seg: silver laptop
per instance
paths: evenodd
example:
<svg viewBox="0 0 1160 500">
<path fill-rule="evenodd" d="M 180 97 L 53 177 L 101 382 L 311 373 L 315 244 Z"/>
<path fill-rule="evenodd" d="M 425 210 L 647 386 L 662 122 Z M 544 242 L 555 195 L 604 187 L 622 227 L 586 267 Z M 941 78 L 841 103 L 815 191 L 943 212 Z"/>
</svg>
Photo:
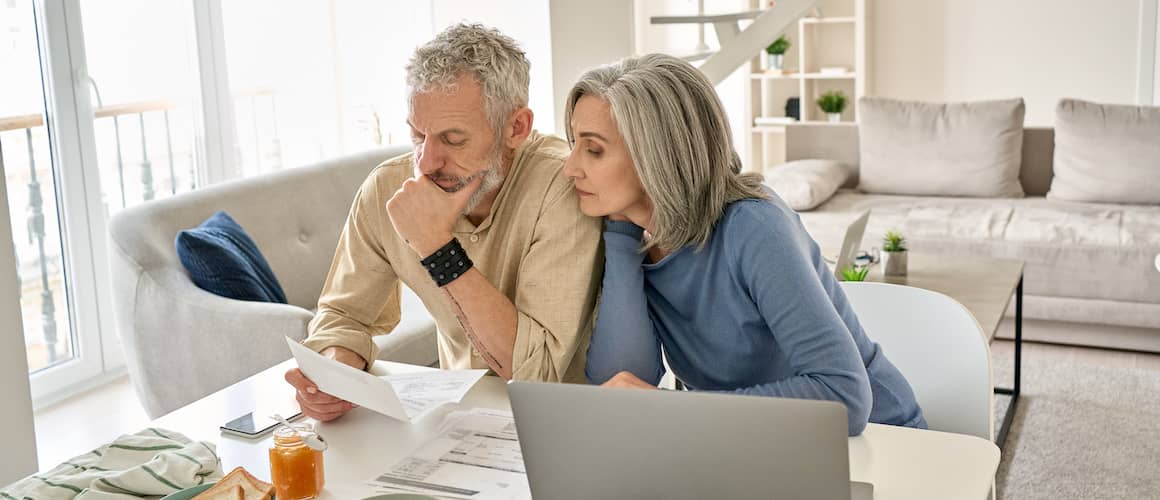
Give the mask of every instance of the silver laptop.
<svg viewBox="0 0 1160 500">
<path fill-rule="evenodd" d="M 848 226 L 839 255 L 835 264 L 834 272 L 837 278 L 841 281 L 842 276 L 841 272 L 852 265 L 855 261 L 867 224 L 870 213 L 869 209 L 862 213 L 855 221 Z"/>
<path fill-rule="evenodd" d="M 872 498 L 872 488 L 864 482 L 852 487 L 849 474 L 846 407 L 834 402 L 674 391 L 605 388 L 570 384 L 550 384 L 516 381 L 507 385 L 532 496 L 537 499 L 636 499 L 781 498 L 811 500 L 849 499 L 855 487 L 858 500 Z"/>
</svg>

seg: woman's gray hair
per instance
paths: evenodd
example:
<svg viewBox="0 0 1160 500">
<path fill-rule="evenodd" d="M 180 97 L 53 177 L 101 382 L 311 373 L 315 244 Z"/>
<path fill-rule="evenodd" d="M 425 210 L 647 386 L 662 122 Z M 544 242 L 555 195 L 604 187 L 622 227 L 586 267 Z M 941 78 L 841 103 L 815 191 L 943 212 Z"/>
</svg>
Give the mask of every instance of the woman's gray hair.
<svg viewBox="0 0 1160 500">
<path fill-rule="evenodd" d="M 484 109 L 497 137 L 501 134 L 504 126 L 511 113 L 528 105 L 530 63 L 516 41 L 494 29 L 478 24 L 466 24 L 460 23 L 446 29 L 429 42 L 417 48 L 406 67 L 406 80 L 409 88 L 408 99 L 414 94 L 436 90 L 452 89 L 457 79 L 465 73 L 470 74 L 481 84 L 484 96 Z"/>
<path fill-rule="evenodd" d="M 568 141 L 575 141 L 570 119 L 581 96 L 590 95 L 607 101 L 618 130 L 627 145 L 636 173 L 653 204 L 653 232 L 645 248 L 655 245 L 668 251 L 692 244 L 699 250 L 709 241 L 716 223 L 722 216 L 727 205 L 738 200 L 768 198 L 759 175 L 741 173 L 742 162 L 733 147 L 730 127 L 722 105 L 712 84 L 700 71 L 682 60 L 664 54 L 649 54 L 593 69 L 585 73 L 573 87 L 567 98 L 565 124 Z"/>
</svg>

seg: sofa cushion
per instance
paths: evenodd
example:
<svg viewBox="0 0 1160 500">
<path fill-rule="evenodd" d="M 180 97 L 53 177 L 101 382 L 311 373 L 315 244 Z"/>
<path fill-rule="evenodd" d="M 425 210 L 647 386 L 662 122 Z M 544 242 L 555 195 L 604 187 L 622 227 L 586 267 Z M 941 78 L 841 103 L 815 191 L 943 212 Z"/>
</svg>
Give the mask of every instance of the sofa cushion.
<svg viewBox="0 0 1160 500">
<path fill-rule="evenodd" d="M 1054 200 L 1118 203 L 1160 204 L 1160 107 L 1099 104 L 1071 99 L 1063 99 L 1057 104 L 1055 122 L 1054 174 L 1048 198 Z"/>
<path fill-rule="evenodd" d="M 882 234 L 888 229 L 900 229 L 907 238 L 913 251 L 949 255 L 988 255 L 993 257 L 1021 259 L 1025 262 L 1025 286 L 1027 295 L 1110 300 L 1143 303 L 1160 304 L 1160 273 L 1152 269 L 1154 256 L 1160 252 L 1160 206 L 1058 202 L 1040 197 L 1018 199 L 986 199 L 876 195 L 842 189 L 828 201 L 812 211 L 799 214 L 806 228 L 824 249 L 835 249 L 840 245 L 847 225 L 864 210 L 872 210 L 862 247 L 879 246 Z"/>
<path fill-rule="evenodd" d="M 239 300 L 286 303 L 286 296 L 264 257 L 250 236 L 225 211 L 219 211 L 196 228 L 180 231 L 175 240 L 176 252 L 181 262 L 188 272 L 192 281 L 200 288 L 220 296 Z"/>
<path fill-rule="evenodd" d="M 767 167 L 764 171 L 764 183 L 775 192 L 794 210 L 809 210 L 826 201 L 844 184 L 849 175 L 849 169 L 841 163 L 832 160 L 809 159 L 793 161 L 780 165 Z"/>
<path fill-rule="evenodd" d="M 1025 195 L 1019 180 L 1022 148 L 1024 104 L 1022 99 L 964 103 L 930 103 L 901 101 L 882 98 L 862 97 L 859 102 L 860 168 L 859 189 L 867 193 L 940 196 L 996 197 L 1013 198 Z"/>
</svg>

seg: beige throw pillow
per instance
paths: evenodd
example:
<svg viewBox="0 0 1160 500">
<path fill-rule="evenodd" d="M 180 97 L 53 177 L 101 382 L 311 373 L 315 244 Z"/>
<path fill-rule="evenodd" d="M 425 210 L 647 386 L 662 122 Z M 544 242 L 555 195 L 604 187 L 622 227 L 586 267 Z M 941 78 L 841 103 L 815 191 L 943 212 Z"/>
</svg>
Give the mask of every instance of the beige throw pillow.
<svg viewBox="0 0 1160 500">
<path fill-rule="evenodd" d="M 780 196 L 788 206 L 796 211 L 810 210 L 828 200 L 845 182 L 850 174 L 849 169 L 842 163 L 830 160 L 808 159 L 793 161 L 780 165 L 767 167 L 764 172 L 765 184 Z"/>
<path fill-rule="evenodd" d="M 998 197 L 1016 198 L 1024 195 L 1019 179 L 1022 151 L 1024 104 L 1022 99 L 961 103 L 929 103 L 866 97 L 859 100 L 860 178 L 859 189 L 868 193 L 934 196 Z"/>
<path fill-rule="evenodd" d="M 1055 200 L 1094 202 L 1149 204 L 1160 204 L 1160 107 L 1100 104 L 1071 99 L 1063 99 L 1056 106 L 1054 159 L 1053 164 L 1054 175 L 1047 198 Z"/>
</svg>

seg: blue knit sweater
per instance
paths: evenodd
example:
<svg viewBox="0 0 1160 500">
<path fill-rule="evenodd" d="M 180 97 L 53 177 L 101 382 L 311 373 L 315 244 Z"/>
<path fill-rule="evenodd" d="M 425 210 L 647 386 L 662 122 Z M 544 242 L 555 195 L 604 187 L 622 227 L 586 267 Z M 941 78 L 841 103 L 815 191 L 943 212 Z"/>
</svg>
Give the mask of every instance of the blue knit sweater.
<svg viewBox="0 0 1160 500">
<path fill-rule="evenodd" d="M 795 213 L 774 195 L 771 200 L 743 200 L 729 204 L 704 249 L 681 248 L 654 264 L 647 264 L 641 251 L 643 229 L 628 222 L 607 221 L 604 234 L 606 258 L 602 293 L 596 326 L 587 355 L 586 373 L 591 383 L 602 383 L 623 369 L 650 383 L 657 384 L 665 371 L 661 360 L 662 344 L 675 375 L 693 390 L 730 391 L 743 394 L 838 401 L 847 407 L 850 435 L 860 434 L 868 422 L 923 428 L 927 426 L 908 382 L 865 333 L 839 285 Z"/>
</svg>

